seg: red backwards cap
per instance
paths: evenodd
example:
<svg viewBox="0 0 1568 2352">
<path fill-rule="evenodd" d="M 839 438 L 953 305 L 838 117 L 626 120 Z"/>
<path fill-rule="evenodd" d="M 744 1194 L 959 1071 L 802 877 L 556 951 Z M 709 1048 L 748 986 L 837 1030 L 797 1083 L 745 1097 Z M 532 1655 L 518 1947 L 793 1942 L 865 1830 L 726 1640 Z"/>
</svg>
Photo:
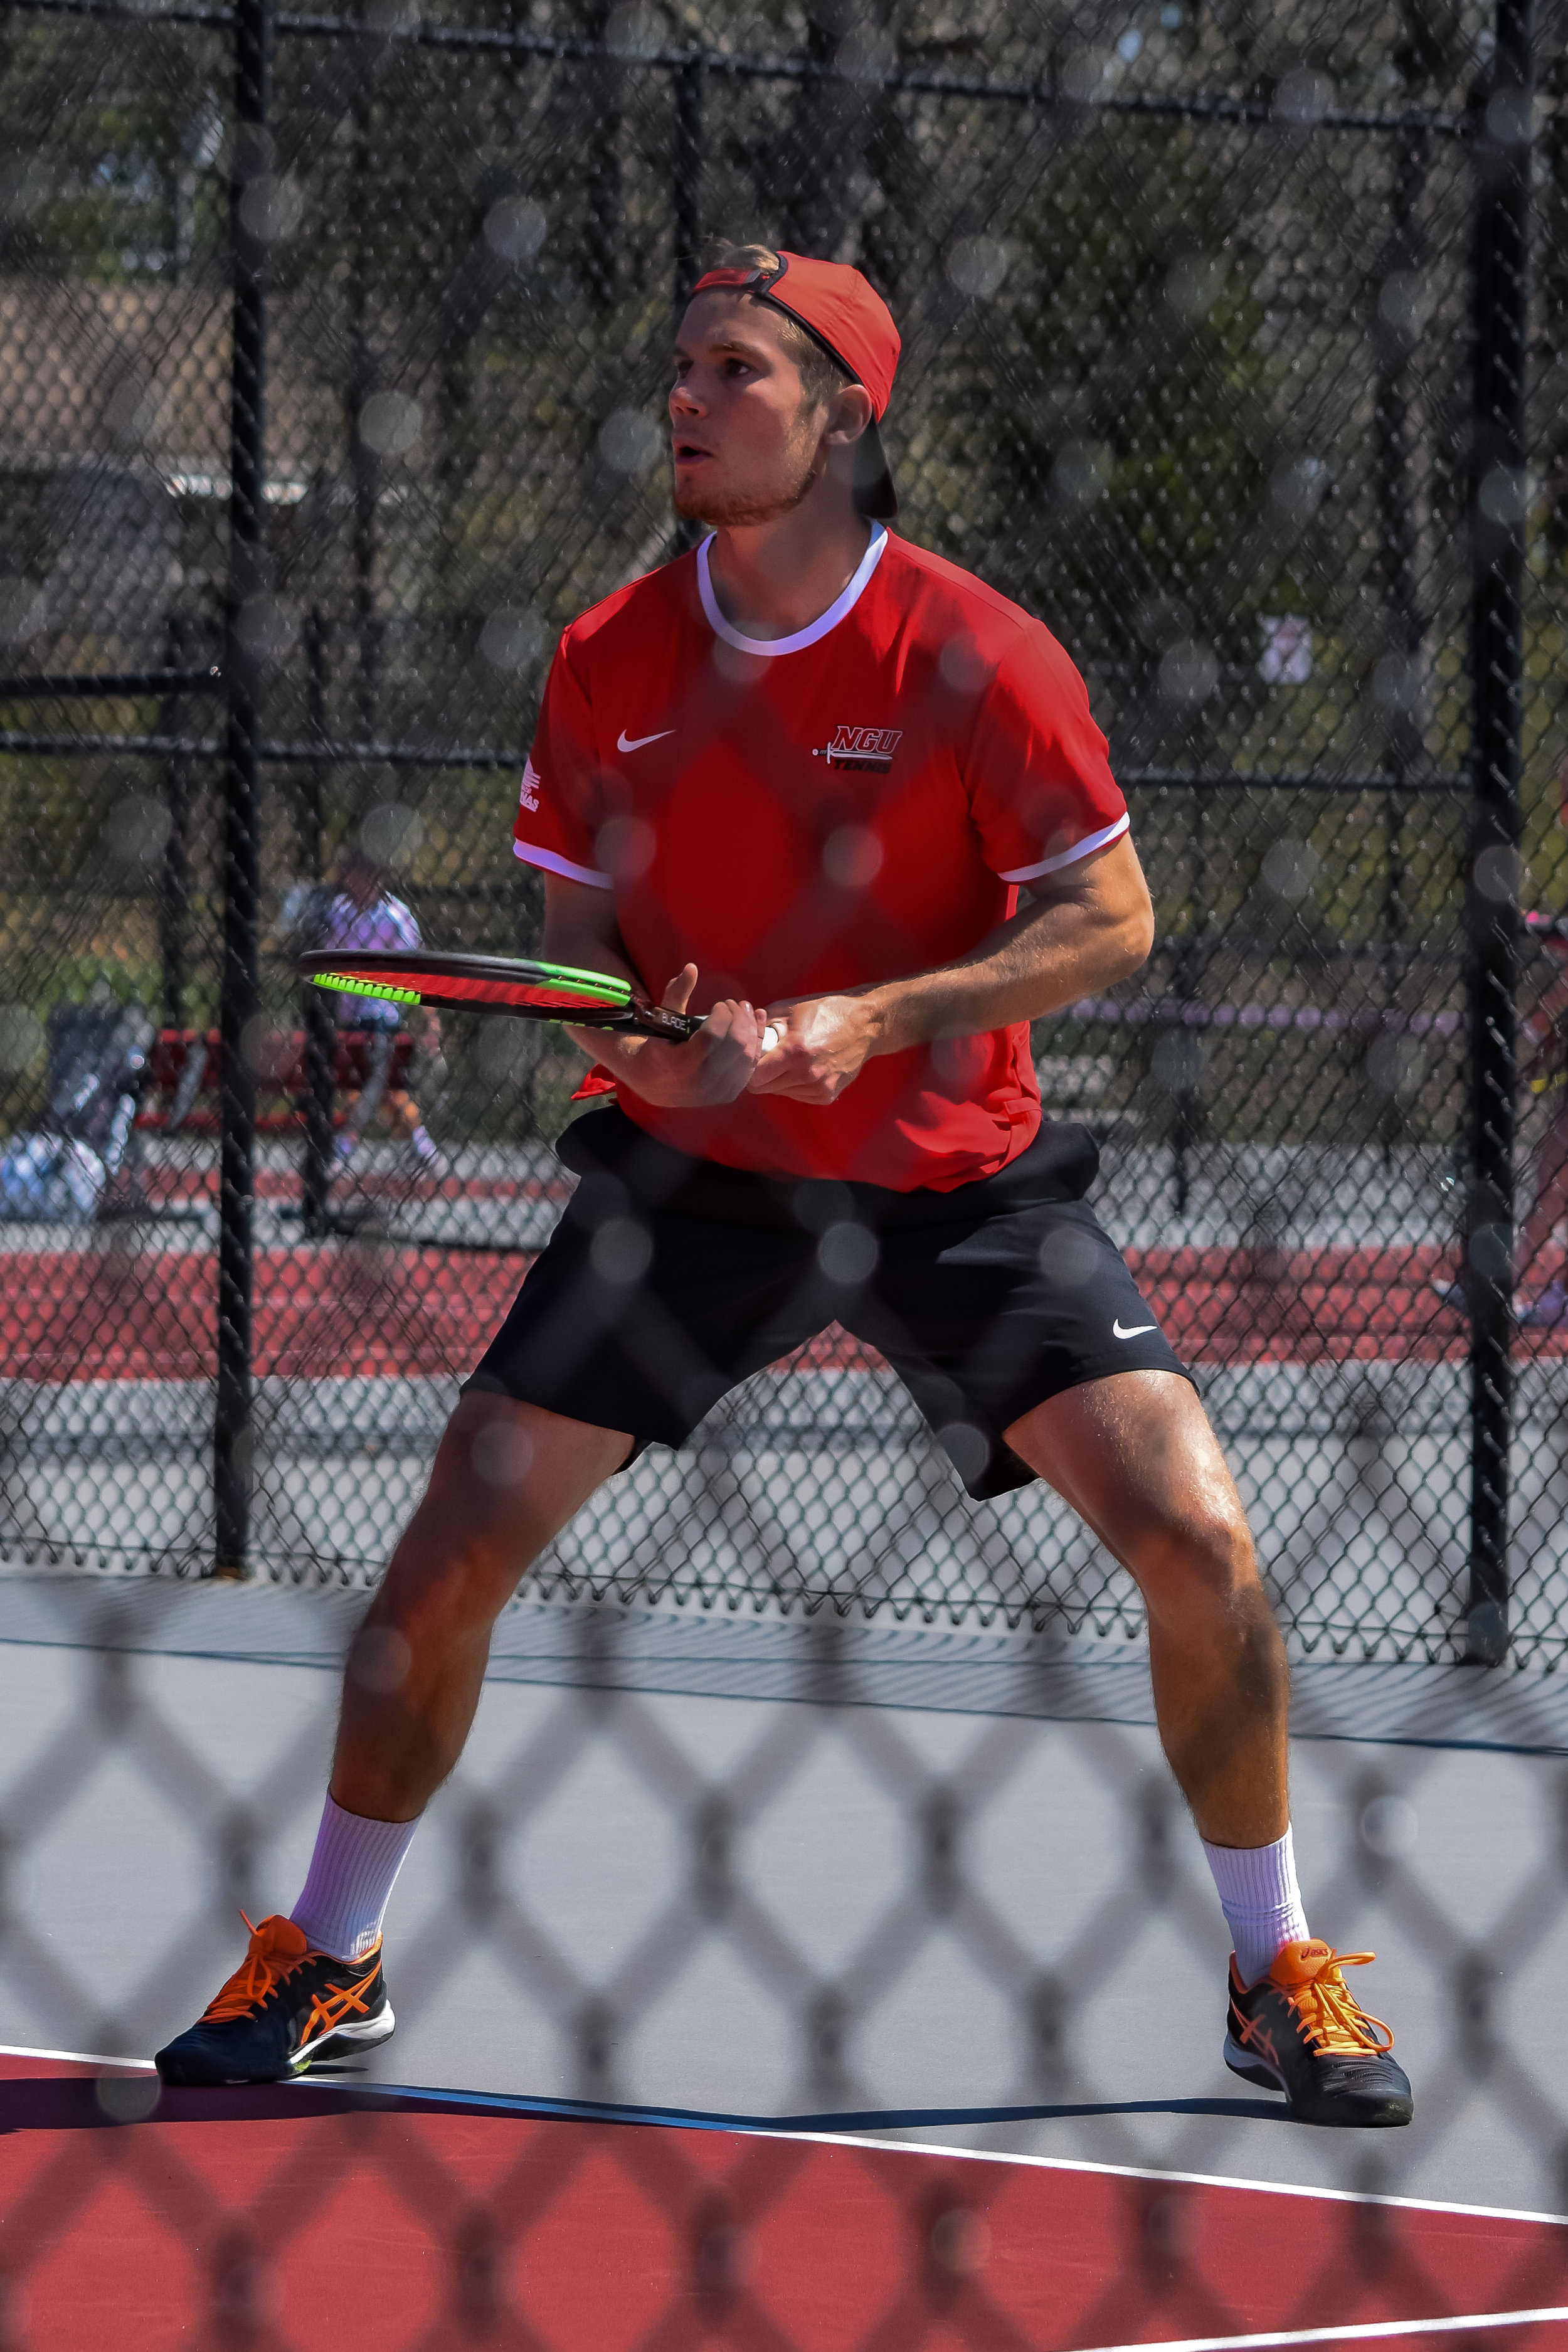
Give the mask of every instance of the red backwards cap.
<svg viewBox="0 0 1568 2352">
<path fill-rule="evenodd" d="M 874 421 L 862 439 L 867 478 L 858 482 L 857 496 L 861 510 L 874 517 L 896 515 L 897 501 L 877 427 L 888 406 L 901 350 L 900 337 L 888 307 L 860 271 L 853 267 L 780 251 L 777 268 L 726 267 L 710 270 L 696 282 L 691 294 L 721 288 L 743 288 L 791 316 L 870 395 Z"/>
<path fill-rule="evenodd" d="M 693 294 L 719 287 L 748 287 L 795 318 L 871 396 L 874 416 L 880 420 L 888 405 L 902 344 L 889 310 L 861 272 L 852 267 L 780 251 L 778 269 L 724 268 L 710 270 L 697 281 Z"/>
</svg>

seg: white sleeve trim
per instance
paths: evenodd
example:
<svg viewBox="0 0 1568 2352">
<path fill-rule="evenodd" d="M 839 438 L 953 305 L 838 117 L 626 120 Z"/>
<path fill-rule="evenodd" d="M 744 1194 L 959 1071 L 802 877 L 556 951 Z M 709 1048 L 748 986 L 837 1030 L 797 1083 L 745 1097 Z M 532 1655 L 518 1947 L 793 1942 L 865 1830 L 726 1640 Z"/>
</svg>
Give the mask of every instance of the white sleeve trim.
<svg viewBox="0 0 1568 2352">
<path fill-rule="evenodd" d="M 1070 849 L 1026 866 L 1001 873 L 997 877 L 1007 884 L 1026 883 L 1061 869 L 1107 846 L 1130 829 L 1130 814 L 1124 813 L 1121 818 L 1108 827 L 1083 839 Z"/>
<path fill-rule="evenodd" d="M 513 854 L 522 860 L 577 883 L 605 889 L 614 888 L 614 876 L 578 866 L 551 851 L 513 840 Z"/>
</svg>

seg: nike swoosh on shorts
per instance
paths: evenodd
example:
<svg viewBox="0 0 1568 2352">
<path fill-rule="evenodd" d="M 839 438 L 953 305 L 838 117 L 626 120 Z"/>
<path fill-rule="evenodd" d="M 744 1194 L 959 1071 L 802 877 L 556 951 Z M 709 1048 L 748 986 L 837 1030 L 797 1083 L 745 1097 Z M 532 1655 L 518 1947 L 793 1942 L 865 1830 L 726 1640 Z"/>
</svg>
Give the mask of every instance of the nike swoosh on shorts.
<svg viewBox="0 0 1568 2352">
<path fill-rule="evenodd" d="M 1119 1340 L 1125 1340 L 1155 1330 L 1157 1327 L 1154 1323 L 1125 1328 L 1121 1325 L 1120 1319 L 1116 1318 L 1113 1321 L 1112 1330 L 1114 1338 Z"/>
<path fill-rule="evenodd" d="M 662 730 L 637 739 L 628 739 L 623 729 L 617 739 L 617 750 L 623 753 L 628 753 L 673 733 L 674 730 Z"/>
</svg>

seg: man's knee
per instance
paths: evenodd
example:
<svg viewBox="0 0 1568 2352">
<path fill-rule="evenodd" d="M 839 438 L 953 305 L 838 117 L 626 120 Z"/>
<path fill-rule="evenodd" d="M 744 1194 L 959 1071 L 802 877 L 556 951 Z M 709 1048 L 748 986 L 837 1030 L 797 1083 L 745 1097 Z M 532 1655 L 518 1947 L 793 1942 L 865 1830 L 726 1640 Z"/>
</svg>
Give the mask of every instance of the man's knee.
<svg viewBox="0 0 1568 2352">
<path fill-rule="evenodd" d="M 491 1621 L 510 1597 L 531 1561 L 527 1531 L 508 1520 L 490 1497 L 470 1481 L 454 1479 L 427 1493 L 400 1538 L 378 1593 L 373 1614 L 379 1622 L 395 1625 L 410 1639 L 434 1632 L 438 1625 L 453 1630 Z"/>
<path fill-rule="evenodd" d="M 1195 1609 L 1229 1616 L 1262 1599 L 1251 1535 L 1239 1505 L 1216 1497 L 1173 1513 L 1151 1528 L 1130 1565 L 1152 1607 L 1160 1614 L 1167 1608 Z"/>
<path fill-rule="evenodd" d="M 459 1401 L 441 1439 L 427 1489 L 397 1547 L 383 1589 L 383 1613 L 390 1620 L 409 1615 L 470 1623 L 494 1618 L 531 1563 L 604 1478 L 618 1466 L 630 1440 L 616 1433 L 588 1427 L 509 1398 L 470 1390 Z"/>
</svg>

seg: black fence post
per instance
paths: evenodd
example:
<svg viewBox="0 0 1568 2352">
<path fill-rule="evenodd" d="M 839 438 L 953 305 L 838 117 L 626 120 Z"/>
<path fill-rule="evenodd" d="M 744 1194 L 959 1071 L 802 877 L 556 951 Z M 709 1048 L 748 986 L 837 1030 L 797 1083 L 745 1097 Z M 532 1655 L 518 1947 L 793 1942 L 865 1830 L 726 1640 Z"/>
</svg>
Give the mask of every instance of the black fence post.
<svg viewBox="0 0 1568 2352">
<path fill-rule="evenodd" d="M 322 992 L 306 982 L 301 989 L 305 1076 L 301 1171 L 301 1221 L 306 1237 L 320 1239 L 330 1231 L 330 1192 L 332 1171 L 334 1071 L 336 1024 Z M 309 904 L 323 903 L 325 845 L 321 766 L 311 761 L 301 772 L 299 815 L 299 858 L 315 887 Z M 328 740 L 328 642 L 326 623 L 318 609 L 308 615 L 305 636 L 309 731 L 313 746 Z"/>
<path fill-rule="evenodd" d="M 259 1003 L 258 677 L 255 648 L 266 633 L 247 626 L 268 586 L 263 549 L 266 388 L 265 239 L 272 156 L 267 127 L 273 28 L 272 0 L 237 0 L 235 14 L 236 130 L 229 192 L 229 233 L 233 272 L 229 546 L 224 657 L 226 719 L 223 775 L 222 944 L 219 1014 L 220 1141 L 216 1374 L 214 1434 L 215 1573 L 237 1578 L 247 1573 L 253 1449 L 253 1320 L 256 1075 L 249 1055 Z"/>
<path fill-rule="evenodd" d="M 700 271 L 701 196 L 704 153 L 704 105 L 707 68 L 706 56 L 700 50 L 690 55 L 674 77 L 675 135 L 672 196 L 674 256 L 673 287 L 677 319 L 683 311 Z M 670 545 L 673 553 L 689 552 L 703 536 L 705 526 L 691 520 L 677 518 Z"/>
<path fill-rule="evenodd" d="M 627 67 L 607 45 L 616 11 L 610 0 L 594 0 L 585 25 L 592 61 L 585 79 L 590 96 L 590 124 L 584 163 L 586 200 L 585 275 L 591 301 L 602 311 L 614 308 L 626 287 L 625 183 L 622 154 Z"/>
<path fill-rule="evenodd" d="M 698 264 L 701 230 L 701 185 L 704 157 L 703 121 L 707 58 L 700 50 L 689 58 L 675 77 L 676 126 L 674 192 L 675 297 L 678 310 L 683 309 L 700 272 Z"/>
<path fill-rule="evenodd" d="M 362 741 L 374 740 L 378 730 L 381 682 L 381 643 L 377 619 L 376 581 L 379 535 L 380 461 L 360 430 L 360 420 L 376 383 L 372 347 L 374 326 L 369 278 L 374 226 L 374 184 L 373 169 L 374 94 L 369 71 L 362 70 L 353 91 L 352 164 L 353 217 L 348 293 L 351 361 L 348 404 L 352 422 L 350 445 L 353 501 L 352 543 L 354 624 L 358 666 L 356 684 L 357 723 Z"/>
<path fill-rule="evenodd" d="M 165 1028 L 184 1028 L 188 976 L 188 941 L 191 856 L 191 810 L 188 762 L 177 750 L 168 755 L 163 774 L 168 823 L 156 895 L 161 974 L 161 1022 Z M 186 625 L 181 615 L 170 615 L 165 625 L 164 661 L 169 671 L 178 673 L 186 668 L 189 658 Z M 162 704 L 159 731 L 177 740 L 188 702 L 172 694 Z"/>
<path fill-rule="evenodd" d="M 1476 1663 L 1500 1664 L 1508 1651 L 1510 1450 L 1513 1410 L 1512 1308 L 1519 865 L 1526 486 L 1525 382 L 1528 316 L 1528 199 L 1531 150 L 1531 0 L 1497 0 L 1495 57 L 1476 121 L 1474 400 L 1470 520 L 1472 559 L 1473 816 L 1467 881 L 1470 1069 L 1470 1164 L 1465 1281 L 1470 1313 L 1471 1530 L 1467 1655 Z"/>
</svg>

